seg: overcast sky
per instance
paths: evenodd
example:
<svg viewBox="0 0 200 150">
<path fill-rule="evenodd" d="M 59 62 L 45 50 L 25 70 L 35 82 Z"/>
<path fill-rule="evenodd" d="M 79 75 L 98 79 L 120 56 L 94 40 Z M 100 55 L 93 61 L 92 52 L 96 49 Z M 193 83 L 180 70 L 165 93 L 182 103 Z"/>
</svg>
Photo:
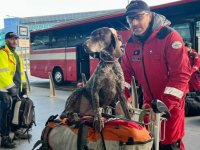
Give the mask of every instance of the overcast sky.
<svg viewBox="0 0 200 150">
<path fill-rule="evenodd" d="M 23 17 L 36 16 L 45 15 L 62 14 L 66 13 L 85 12 L 90 11 L 105 10 L 114 9 L 125 8 L 128 2 L 128 0 L 1 0 L 0 19 L 0 28 L 3 28 L 3 20 L 4 18 L 13 17 Z M 178 0 L 145 0 L 150 6 L 176 1 Z"/>
</svg>

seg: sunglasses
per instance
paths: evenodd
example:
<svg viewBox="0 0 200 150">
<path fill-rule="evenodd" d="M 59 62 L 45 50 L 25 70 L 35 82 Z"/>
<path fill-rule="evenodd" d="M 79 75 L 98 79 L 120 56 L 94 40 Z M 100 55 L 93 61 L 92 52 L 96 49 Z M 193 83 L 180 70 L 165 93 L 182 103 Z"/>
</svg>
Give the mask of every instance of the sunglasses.
<svg viewBox="0 0 200 150">
<path fill-rule="evenodd" d="M 130 21 L 136 20 L 139 21 L 143 20 L 144 16 L 150 13 L 141 13 L 143 14 L 138 14 L 134 16 L 127 16 L 127 19 Z"/>
</svg>

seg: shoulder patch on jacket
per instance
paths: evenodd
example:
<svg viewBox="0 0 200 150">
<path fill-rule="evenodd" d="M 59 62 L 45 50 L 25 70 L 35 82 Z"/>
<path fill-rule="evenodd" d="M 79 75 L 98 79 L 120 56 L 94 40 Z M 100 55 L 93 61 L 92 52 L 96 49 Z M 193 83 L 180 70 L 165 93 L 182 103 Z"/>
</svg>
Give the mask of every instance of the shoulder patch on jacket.
<svg viewBox="0 0 200 150">
<path fill-rule="evenodd" d="M 158 32 L 156 37 L 159 39 L 163 39 L 169 34 L 173 31 L 174 31 L 174 29 L 168 26 L 163 27 L 159 32 Z"/>
<path fill-rule="evenodd" d="M 174 49 L 178 49 L 182 47 L 182 43 L 179 41 L 174 41 L 172 44 L 172 48 Z"/>
</svg>

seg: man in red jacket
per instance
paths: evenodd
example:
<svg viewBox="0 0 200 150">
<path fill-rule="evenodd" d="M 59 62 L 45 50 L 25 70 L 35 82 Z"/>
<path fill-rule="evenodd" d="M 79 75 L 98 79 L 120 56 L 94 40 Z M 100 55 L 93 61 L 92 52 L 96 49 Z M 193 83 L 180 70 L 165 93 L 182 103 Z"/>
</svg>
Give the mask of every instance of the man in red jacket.
<svg viewBox="0 0 200 150">
<path fill-rule="evenodd" d="M 184 105 L 185 107 L 184 99 L 185 95 L 188 91 L 188 83 L 190 76 L 191 69 L 185 46 L 183 41 L 181 37 L 178 32 L 168 26 L 170 23 L 164 16 L 151 12 L 148 6 L 145 2 L 141 1 L 131 1 L 129 5 L 126 7 L 126 11 L 125 15 L 128 23 L 132 32 L 132 37 L 128 41 L 126 45 L 126 49 L 122 59 L 122 67 L 124 72 L 126 84 L 125 84 L 127 88 L 130 87 L 131 77 L 134 75 L 138 82 L 142 87 L 144 94 L 144 104 L 151 106 L 152 99 L 159 99 L 165 103 L 169 109 L 171 113 L 171 118 L 167 120 L 166 127 L 166 135 L 165 140 L 161 142 L 160 149 L 163 150 L 177 150 L 179 149 L 184 150 L 184 144 L 182 143 L 182 139 L 184 135 Z"/>
<path fill-rule="evenodd" d="M 192 44 L 188 42 L 186 42 L 185 45 L 188 52 L 188 54 L 190 62 L 192 68 L 191 73 L 191 78 L 189 82 L 189 91 L 193 92 L 196 91 L 200 91 L 200 70 L 199 72 L 200 64 L 200 58 L 197 52 L 193 49 L 192 48 Z"/>
</svg>

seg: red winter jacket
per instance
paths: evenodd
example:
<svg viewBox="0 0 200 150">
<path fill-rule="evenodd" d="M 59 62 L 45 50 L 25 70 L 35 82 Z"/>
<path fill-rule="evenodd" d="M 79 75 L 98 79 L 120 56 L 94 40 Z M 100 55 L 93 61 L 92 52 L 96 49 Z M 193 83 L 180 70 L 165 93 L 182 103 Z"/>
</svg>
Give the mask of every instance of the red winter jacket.
<svg viewBox="0 0 200 150">
<path fill-rule="evenodd" d="M 200 66 L 200 58 L 196 51 L 195 50 L 191 50 L 193 51 L 188 52 L 188 54 L 190 62 L 192 69 L 191 73 L 192 73 L 189 83 L 189 90 L 192 91 L 196 91 L 200 90 L 200 74 L 199 70 Z"/>
<path fill-rule="evenodd" d="M 193 51 L 188 52 L 188 54 L 190 62 L 192 69 L 192 74 L 197 71 L 199 70 L 200 66 L 200 58 L 198 54 L 195 50 L 191 50 Z"/>
<path fill-rule="evenodd" d="M 190 78 L 191 69 L 186 49 L 184 46 L 184 42 L 178 32 L 167 26 L 169 24 L 166 19 L 161 16 L 154 14 L 153 19 L 150 26 L 150 32 L 148 37 L 145 42 L 141 42 L 142 40 L 137 37 L 133 35 L 129 40 L 126 45 L 126 49 L 122 59 L 122 70 L 123 68 L 126 83 L 125 86 L 129 87 L 131 81 L 131 77 L 134 75 L 140 86 L 141 84 L 144 94 L 144 103 L 151 104 L 152 99 L 159 99 L 163 101 L 167 105 L 170 111 L 175 105 L 179 106 L 179 102 L 184 96 L 187 91 L 188 93 L 188 82 Z M 128 96 L 127 93 L 127 88 L 126 91 L 126 96 Z"/>
</svg>

